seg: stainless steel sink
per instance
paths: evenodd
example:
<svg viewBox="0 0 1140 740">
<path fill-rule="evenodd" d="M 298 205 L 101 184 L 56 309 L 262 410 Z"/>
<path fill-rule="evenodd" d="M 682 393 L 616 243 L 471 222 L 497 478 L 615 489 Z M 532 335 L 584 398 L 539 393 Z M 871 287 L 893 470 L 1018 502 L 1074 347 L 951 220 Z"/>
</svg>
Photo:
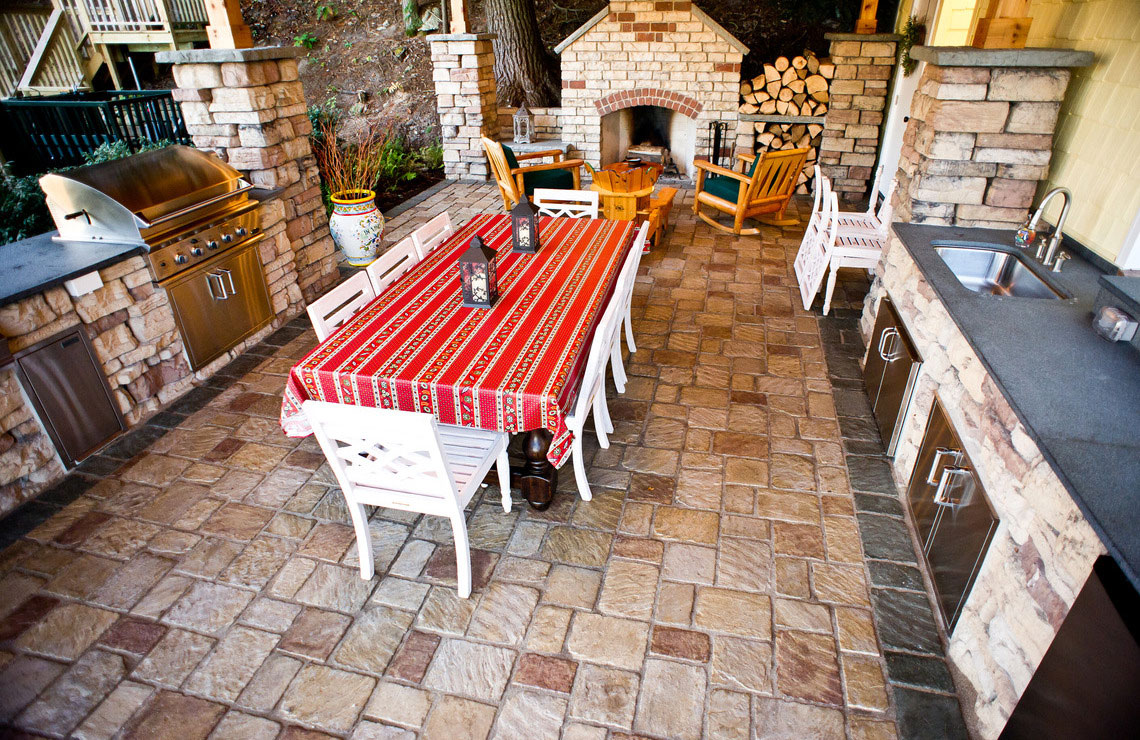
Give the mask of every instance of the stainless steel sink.
<svg viewBox="0 0 1140 740">
<path fill-rule="evenodd" d="M 1045 299 L 1064 299 L 1066 295 L 1032 270 L 1027 259 L 1018 253 L 999 248 L 980 245 L 936 244 L 932 247 L 963 286 L 976 293 L 995 295 Z"/>
</svg>

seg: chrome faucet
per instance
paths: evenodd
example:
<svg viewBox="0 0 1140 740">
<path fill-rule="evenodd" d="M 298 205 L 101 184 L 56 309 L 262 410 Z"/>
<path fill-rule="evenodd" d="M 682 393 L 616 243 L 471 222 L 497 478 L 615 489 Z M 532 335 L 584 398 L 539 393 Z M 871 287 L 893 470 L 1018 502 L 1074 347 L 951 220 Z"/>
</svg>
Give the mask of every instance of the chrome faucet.
<svg viewBox="0 0 1140 740">
<path fill-rule="evenodd" d="M 1063 236 L 1062 230 L 1069 211 L 1072 199 L 1071 192 L 1065 187 L 1056 187 L 1047 192 L 1040 202 L 1036 210 L 1027 224 L 1027 229 L 1031 232 L 1035 232 L 1040 218 L 1044 209 L 1054 196 L 1061 194 L 1064 198 L 1061 213 L 1045 246 L 1044 257 L 1039 247 L 1036 257 L 1042 260 L 1042 264 L 1047 267 L 1052 266 Z"/>
</svg>

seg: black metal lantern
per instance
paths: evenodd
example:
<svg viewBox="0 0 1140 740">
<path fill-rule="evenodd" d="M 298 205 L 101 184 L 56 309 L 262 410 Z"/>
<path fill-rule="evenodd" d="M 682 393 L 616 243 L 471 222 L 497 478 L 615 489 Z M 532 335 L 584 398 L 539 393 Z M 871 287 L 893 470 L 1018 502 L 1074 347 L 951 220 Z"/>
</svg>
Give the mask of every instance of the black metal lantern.
<svg viewBox="0 0 1140 740">
<path fill-rule="evenodd" d="M 496 266 L 496 252 L 485 245 L 481 237 L 476 236 L 471 239 L 469 248 L 459 257 L 459 265 L 463 305 L 470 307 L 489 308 L 493 306 L 498 297 Z"/>
<path fill-rule="evenodd" d="M 536 254 L 539 248 L 539 228 L 537 212 L 524 193 L 517 205 L 510 211 L 513 243 L 512 251 L 517 253 Z"/>
</svg>

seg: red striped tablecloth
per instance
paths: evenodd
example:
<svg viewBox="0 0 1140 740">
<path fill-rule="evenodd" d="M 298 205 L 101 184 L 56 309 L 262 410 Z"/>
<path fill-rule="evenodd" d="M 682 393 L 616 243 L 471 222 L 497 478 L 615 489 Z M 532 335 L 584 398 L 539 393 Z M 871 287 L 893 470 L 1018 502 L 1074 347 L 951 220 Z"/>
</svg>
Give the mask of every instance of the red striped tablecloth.
<svg viewBox="0 0 1140 740">
<path fill-rule="evenodd" d="M 512 254 L 509 216 L 480 214 L 459 228 L 454 235 L 292 368 L 284 394 L 280 423 L 288 436 L 306 436 L 312 431 L 300 408 L 308 399 L 433 413 L 441 422 L 513 432 L 546 429 L 554 434 L 547 460 L 559 467 L 569 456 L 572 438 L 566 424 L 595 325 L 609 298 L 633 236 L 635 223 L 595 219 L 541 218 L 541 247 L 537 255 Z M 491 310 L 462 307 L 457 260 L 477 233 L 497 253 L 500 298 Z"/>
</svg>

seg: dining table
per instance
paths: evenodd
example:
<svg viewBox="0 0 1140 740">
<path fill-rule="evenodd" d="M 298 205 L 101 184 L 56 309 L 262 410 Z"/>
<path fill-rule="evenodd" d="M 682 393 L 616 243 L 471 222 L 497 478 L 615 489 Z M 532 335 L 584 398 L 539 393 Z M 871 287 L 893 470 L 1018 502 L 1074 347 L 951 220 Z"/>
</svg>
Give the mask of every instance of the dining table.
<svg viewBox="0 0 1140 740">
<path fill-rule="evenodd" d="M 614 289 L 635 231 L 635 222 L 600 219 L 539 217 L 539 247 L 536 254 L 513 252 L 510 216 L 480 213 L 463 224 L 447 239 L 292 367 L 284 391 L 280 422 L 287 436 L 300 437 L 313 433 L 301 408 L 306 399 L 434 414 L 440 423 L 526 434 L 522 447 L 524 464 L 512 468 L 512 479 L 532 507 L 542 510 L 551 505 L 559 468 L 569 459 L 573 438 L 565 420 L 573 408 L 594 330 Z M 458 261 L 476 235 L 495 252 L 499 297 L 490 309 L 462 305 Z"/>
</svg>

